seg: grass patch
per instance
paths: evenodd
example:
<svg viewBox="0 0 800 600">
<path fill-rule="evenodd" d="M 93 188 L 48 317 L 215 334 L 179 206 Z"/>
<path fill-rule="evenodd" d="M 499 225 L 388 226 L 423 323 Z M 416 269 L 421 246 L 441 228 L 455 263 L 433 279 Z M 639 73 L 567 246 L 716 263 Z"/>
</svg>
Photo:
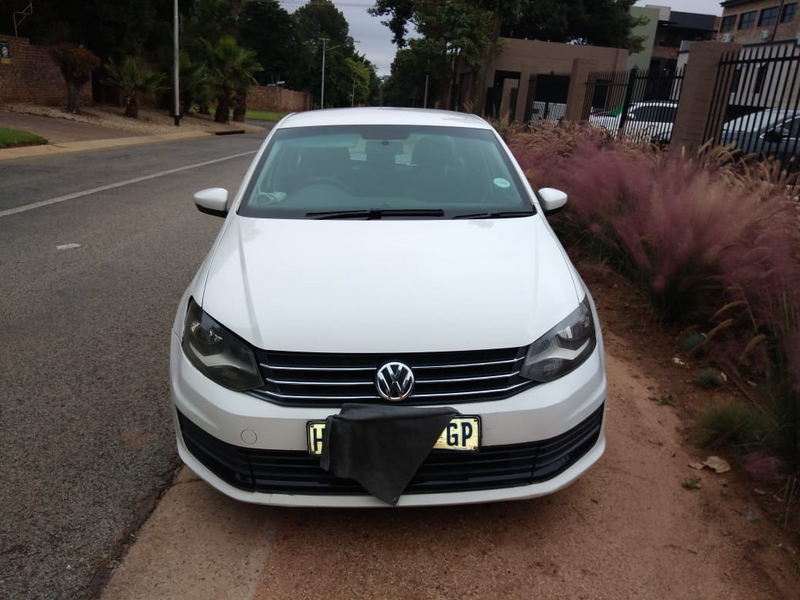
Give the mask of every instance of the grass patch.
<svg viewBox="0 0 800 600">
<path fill-rule="evenodd" d="M 246 120 L 277 122 L 283 118 L 288 113 L 282 113 L 267 111 L 251 110 L 247 110 L 246 115 Z"/>
<path fill-rule="evenodd" d="M 701 443 L 708 447 L 731 447 L 736 446 L 743 447 L 760 442 L 765 436 L 770 427 L 770 423 L 764 412 L 755 407 L 738 400 L 728 400 L 723 402 L 709 406 L 702 411 L 698 420 L 697 427 Z"/>
<path fill-rule="evenodd" d="M 709 389 L 710 388 L 720 387 L 725 384 L 725 380 L 722 375 L 718 370 L 712 368 L 708 368 L 695 373 L 695 380 L 701 387 Z"/>
<path fill-rule="evenodd" d="M 690 478 L 683 481 L 681 485 L 684 489 L 689 490 L 696 490 L 702 488 L 702 480 L 699 476 L 694 478 Z"/>
<path fill-rule="evenodd" d="M 48 144 L 48 141 L 44 138 L 25 131 L 0 127 L 0 148 L 16 147 L 23 146 Z"/>
</svg>

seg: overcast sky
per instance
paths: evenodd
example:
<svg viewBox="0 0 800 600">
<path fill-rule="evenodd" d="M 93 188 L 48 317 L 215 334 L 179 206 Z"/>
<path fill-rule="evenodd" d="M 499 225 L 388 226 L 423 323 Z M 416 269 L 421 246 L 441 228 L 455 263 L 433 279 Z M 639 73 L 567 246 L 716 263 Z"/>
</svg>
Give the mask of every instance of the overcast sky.
<svg viewBox="0 0 800 600">
<path fill-rule="evenodd" d="M 366 55 L 367 59 L 377 66 L 378 76 L 389 75 L 391 63 L 394 58 L 396 47 L 391 41 L 391 33 L 387 27 L 381 24 L 381 18 L 373 17 L 367 13 L 367 8 L 375 4 L 370 0 L 332 0 L 338 9 L 343 13 L 349 24 L 350 35 L 361 43 L 355 44 L 359 53 Z M 720 15 L 722 11 L 718 0 L 640 0 L 636 4 L 640 6 L 651 5 L 670 6 L 673 10 L 706 14 Z M 291 13 L 304 4 L 307 0 L 279 0 L 282 6 Z"/>
<path fill-rule="evenodd" d="M 647 1 L 643 0 L 636 1 L 636 6 L 656 5 L 657 6 L 668 6 L 677 11 L 686 12 L 691 12 L 703 14 L 722 15 L 722 8 L 720 5 L 720 0 L 664 0 L 666 1 L 651 0 Z"/>
</svg>

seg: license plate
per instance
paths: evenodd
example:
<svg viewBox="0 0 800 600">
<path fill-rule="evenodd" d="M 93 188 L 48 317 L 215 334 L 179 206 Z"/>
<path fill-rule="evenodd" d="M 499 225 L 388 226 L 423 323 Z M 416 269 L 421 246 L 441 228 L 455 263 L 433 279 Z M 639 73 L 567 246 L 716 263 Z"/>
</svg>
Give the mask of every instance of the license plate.
<svg viewBox="0 0 800 600">
<path fill-rule="evenodd" d="M 452 419 L 442 432 L 433 447 L 435 449 L 462 451 L 473 451 L 479 448 L 480 436 L 480 418 L 475 416 L 457 417 Z M 307 431 L 309 454 L 318 455 L 322 453 L 323 434 L 326 426 L 326 421 L 312 421 L 307 423 Z"/>
</svg>

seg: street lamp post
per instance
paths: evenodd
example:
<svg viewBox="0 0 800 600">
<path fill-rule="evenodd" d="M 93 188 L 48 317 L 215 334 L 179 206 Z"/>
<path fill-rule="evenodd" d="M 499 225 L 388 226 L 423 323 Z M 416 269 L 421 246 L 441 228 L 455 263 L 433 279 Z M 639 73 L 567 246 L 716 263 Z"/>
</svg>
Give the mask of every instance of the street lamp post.
<svg viewBox="0 0 800 600">
<path fill-rule="evenodd" d="M 325 79 L 326 52 L 342 47 L 347 44 L 340 44 L 334 47 L 326 48 L 326 42 L 330 40 L 327 38 L 319 38 L 323 43 L 322 69 L 321 78 L 321 96 L 320 109 L 324 109 L 324 101 Z M 353 40 L 353 44 L 361 42 L 358 40 Z"/>
<path fill-rule="evenodd" d="M 326 38 L 321 38 L 323 43 L 322 64 L 321 87 L 321 96 L 320 109 L 324 109 L 324 100 L 325 78 L 325 70 L 326 48 L 326 42 L 329 40 Z"/>
<path fill-rule="evenodd" d="M 180 126 L 180 105 L 179 82 L 179 21 L 178 0 L 174 0 L 174 83 L 174 126 Z"/>
</svg>

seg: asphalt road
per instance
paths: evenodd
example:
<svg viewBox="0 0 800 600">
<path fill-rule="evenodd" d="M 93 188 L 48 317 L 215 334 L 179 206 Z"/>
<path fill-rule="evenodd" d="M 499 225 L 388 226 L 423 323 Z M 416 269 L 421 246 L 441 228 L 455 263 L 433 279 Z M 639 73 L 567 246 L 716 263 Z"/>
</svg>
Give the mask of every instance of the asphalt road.
<svg viewBox="0 0 800 600">
<path fill-rule="evenodd" d="M 0 470 L 0 598 L 80 598 L 93 596 L 130 535 L 148 514 L 178 465 L 168 401 L 169 331 L 177 301 L 211 245 L 222 221 L 199 213 L 192 205 L 191 193 L 205 187 L 222 186 L 234 192 L 264 134 L 212 138 L 87 153 L 0 162 Z"/>
</svg>

